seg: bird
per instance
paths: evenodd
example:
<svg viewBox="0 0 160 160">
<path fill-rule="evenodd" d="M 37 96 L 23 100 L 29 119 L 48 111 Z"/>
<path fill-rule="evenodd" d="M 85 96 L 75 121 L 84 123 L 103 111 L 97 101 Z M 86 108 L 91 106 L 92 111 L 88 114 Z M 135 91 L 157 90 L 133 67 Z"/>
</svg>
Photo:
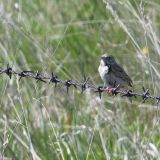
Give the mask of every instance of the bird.
<svg viewBox="0 0 160 160">
<path fill-rule="evenodd" d="M 99 73 L 101 78 L 104 82 L 105 86 L 111 87 L 111 88 L 119 86 L 117 87 L 127 89 L 129 89 L 127 88 L 132 87 L 133 83 L 131 79 L 122 67 L 116 62 L 115 58 L 111 55 L 109 55 L 105 54 L 101 56 L 100 64 L 98 68 Z"/>
</svg>

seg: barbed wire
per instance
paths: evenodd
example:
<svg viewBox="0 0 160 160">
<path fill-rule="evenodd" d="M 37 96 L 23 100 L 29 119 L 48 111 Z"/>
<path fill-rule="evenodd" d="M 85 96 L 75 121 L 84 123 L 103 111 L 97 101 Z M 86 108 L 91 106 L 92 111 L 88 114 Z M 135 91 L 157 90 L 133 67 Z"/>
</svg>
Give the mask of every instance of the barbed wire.
<svg viewBox="0 0 160 160">
<path fill-rule="evenodd" d="M 4 74 L 8 75 L 11 80 L 13 74 L 19 76 L 19 81 L 23 78 L 30 77 L 36 80 L 36 81 L 40 81 L 44 83 L 54 83 L 56 88 L 57 84 L 61 84 L 65 86 L 67 90 L 67 94 L 68 94 L 70 87 L 73 86 L 76 88 L 78 87 L 81 89 L 81 93 L 88 89 L 93 89 L 95 93 L 98 93 L 100 98 L 101 98 L 102 93 L 106 93 L 114 95 L 121 94 L 122 97 L 127 97 L 131 99 L 131 98 L 135 97 L 142 97 L 142 102 L 144 103 L 147 99 L 151 99 L 156 100 L 157 105 L 159 104 L 160 100 L 160 96 L 153 96 L 149 93 L 149 89 L 144 89 L 146 88 L 142 87 L 142 91 L 141 93 L 137 93 L 132 90 L 123 90 L 119 88 L 119 85 L 115 87 L 111 88 L 109 87 L 97 86 L 94 84 L 89 83 L 89 78 L 84 77 L 84 81 L 82 82 L 78 82 L 74 80 L 71 79 L 63 80 L 59 78 L 57 78 L 59 77 L 55 75 L 54 76 L 53 71 L 50 76 L 44 76 L 39 73 L 39 71 L 33 71 L 25 70 L 18 72 L 13 70 L 8 64 L 6 68 L 7 69 L 0 69 L 0 75 L 3 74 Z"/>
</svg>

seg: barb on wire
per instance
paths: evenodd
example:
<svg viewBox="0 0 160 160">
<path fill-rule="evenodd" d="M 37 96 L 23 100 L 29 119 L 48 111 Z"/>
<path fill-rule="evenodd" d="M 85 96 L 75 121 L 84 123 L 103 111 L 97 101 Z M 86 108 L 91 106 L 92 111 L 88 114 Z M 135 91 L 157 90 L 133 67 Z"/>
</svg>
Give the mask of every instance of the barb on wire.
<svg viewBox="0 0 160 160">
<path fill-rule="evenodd" d="M 57 86 L 57 82 L 58 83 L 61 81 L 57 79 L 59 78 L 53 74 L 53 71 L 49 82 L 50 84 L 51 82 L 55 84 L 55 88 Z"/>
<path fill-rule="evenodd" d="M 131 90 L 127 90 L 126 92 L 122 94 L 122 97 L 131 97 L 129 98 L 135 97 L 136 99 L 136 95 L 132 93 L 134 92 Z"/>
<path fill-rule="evenodd" d="M 0 74 L 3 74 L 4 73 L 8 75 L 10 79 L 12 78 L 12 74 L 13 72 L 11 66 L 10 68 L 8 63 L 7 66 L 7 68 L 2 70 L 0 70 Z"/>
<path fill-rule="evenodd" d="M 39 71 L 37 71 L 34 77 L 34 78 L 38 81 L 36 82 L 41 81 L 45 83 L 47 82 L 44 80 L 43 81 L 43 77 L 39 74 Z"/>
<path fill-rule="evenodd" d="M 32 74 L 34 73 L 31 71 L 22 71 L 16 75 L 20 76 L 19 77 L 19 81 L 23 78 L 21 77 L 26 77 L 31 75 Z"/>
<path fill-rule="evenodd" d="M 101 99 L 102 93 L 102 91 L 103 93 L 105 89 L 101 86 L 97 87 L 97 90 L 95 92 L 99 93 L 100 100 Z"/>
<path fill-rule="evenodd" d="M 89 81 L 89 77 L 86 78 L 84 75 L 84 81 L 81 85 L 81 93 L 83 93 L 87 88 L 87 82 Z"/>
<path fill-rule="evenodd" d="M 67 93 L 68 95 L 69 89 L 72 85 L 73 86 L 76 88 L 77 88 L 76 84 L 73 82 L 71 81 L 73 80 L 65 80 L 64 86 L 65 85 L 67 89 Z"/>
<path fill-rule="evenodd" d="M 149 93 L 149 89 L 144 89 L 146 88 L 142 87 L 142 91 L 139 93 L 133 92 L 133 90 L 124 90 L 120 89 L 119 85 L 112 88 L 97 86 L 94 84 L 89 83 L 89 78 L 84 76 L 84 81 L 82 82 L 78 82 L 71 79 L 66 80 L 62 80 L 52 73 L 51 72 L 51 76 L 44 76 L 39 73 L 39 71 L 35 71 L 37 72 L 26 70 L 18 72 L 13 70 L 13 68 L 9 66 L 9 64 L 8 63 L 6 69 L 0 69 L 0 76 L 1 74 L 5 74 L 11 79 L 13 74 L 19 76 L 19 82 L 22 78 L 29 77 L 30 77 L 38 81 L 46 83 L 48 82 L 49 84 L 51 83 L 55 84 L 55 88 L 57 85 L 57 84 L 61 84 L 65 86 L 67 90 L 67 95 L 69 92 L 69 90 L 71 86 L 74 86 L 75 88 L 79 87 L 81 89 L 81 93 L 83 93 L 85 90 L 90 89 L 94 90 L 95 93 L 98 93 L 100 98 L 101 98 L 103 92 L 106 93 L 114 95 L 120 94 L 123 97 L 127 97 L 131 98 L 135 97 L 135 98 L 139 96 L 140 97 L 142 97 L 142 101 L 144 104 L 147 99 L 152 99 L 156 101 L 157 105 L 159 104 L 160 100 L 160 96 L 153 96 Z"/>
</svg>

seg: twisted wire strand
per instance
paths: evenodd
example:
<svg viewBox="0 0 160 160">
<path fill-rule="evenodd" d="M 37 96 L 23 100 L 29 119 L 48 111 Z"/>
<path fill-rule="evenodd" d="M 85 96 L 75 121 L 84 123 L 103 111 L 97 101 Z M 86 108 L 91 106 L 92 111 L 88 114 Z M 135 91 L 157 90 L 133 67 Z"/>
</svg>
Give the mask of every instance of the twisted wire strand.
<svg viewBox="0 0 160 160">
<path fill-rule="evenodd" d="M 8 65 L 7 66 L 5 69 L 0 69 L 0 75 L 3 74 L 4 74 L 8 75 L 11 80 L 13 74 L 14 75 L 18 75 L 19 77 L 19 81 L 23 78 L 30 77 L 38 81 L 40 81 L 44 83 L 54 83 L 55 85 L 55 87 L 60 83 L 66 87 L 67 89 L 67 93 L 69 92 L 69 88 L 72 86 L 76 87 L 75 88 L 79 87 L 81 89 L 81 93 L 88 89 L 93 89 L 95 93 L 98 93 L 100 98 L 101 98 L 102 93 L 108 93 L 114 95 L 121 94 L 122 97 L 127 97 L 131 98 L 136 97 L 142 97 L 143 103 L 148 99 L 152 99 L 156 101 L 157 105 L 159 104 L 160 100 L 160 96 L 154 96 L 149 93 L 149 89 L 144 89 L 146 88 L 142 87 L 142 91 L 139 93 L 135 92 L 131 90 L 121 90 L 120 91 L 119 86 L 117 86 L 113 88 L 108 89 L 108 87 L 97 86 L 97 85 L 89 83 L 89 78 L 84 77 L 84 81 L 82 82 L 78 82 L 74 80 L 70 79 L 64 80 L 60 79 L 58 76 L 53 74 L 53 71 L 50 76 L 44 76 L 37 71 L 24 70 L 19 72 L 15 71 Z"/>
</svg>

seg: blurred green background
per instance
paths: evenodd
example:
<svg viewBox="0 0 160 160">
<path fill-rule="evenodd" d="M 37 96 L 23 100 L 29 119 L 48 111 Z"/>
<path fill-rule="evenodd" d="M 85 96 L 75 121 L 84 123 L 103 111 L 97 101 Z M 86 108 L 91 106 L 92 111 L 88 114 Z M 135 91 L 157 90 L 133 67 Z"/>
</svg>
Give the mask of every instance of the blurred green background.
<svg viewBox="0 0 160 160">
<path fill-rule="evenodd" d="M 159 38 L 160 24 L 160 4 L 159 0 L 121 0 L 117 1 L 107 0 L 47 0 L 43 1 L 39 0 L 0 0 L 0 67 L 5 68 L 9 62 L 15 71 L 28 70 L 39 71 L 44 75 L 51 75 L 51 71 L 63 79 L 73 79 L 82 82 L 84 75 L 90 78 L 90 82 L 99 85 L 103 85 L 98 73 L 98 68 L 101 55 L 107 53 L 114 56 L 120 65 L 122 65 L 133 80 L 134 85 L 133 89 L 138 92 L 142 92 L 142 86 L 149 89 L 152 95 L 160 95 L 159 81 L 160 77 L 160 42 Z M 113 97 L 109 95 L 103 95 L 102 99 L 99 99 L 98 95 L 91 90 L 87 90 L 83 95 L 79 89 L 71 88 L 67 96 L 65 86 L 59 85 L 55 89 L 53 84 L 44 84 L 33 79 L 29 78 L 24 78 L 19 82 L 18 77 L 13 76 L 11 80 L 5 75 L 1 75 L 0 82 L 0 108 L 1 106 L 0 119 L 1 132 L 0 141 L 0 156 L 4 159 L 28 159 L 41 160 L 56 159 L 63 160 L 67 159 L 88 160 L 96 159 L 119 160 L 160 159 L 160 118 L 159 108 L 154 101 L 150 100 L 143 104 L 141 98 L 133 99 L 132 103 L 120 96 Z"/>
</svg>

